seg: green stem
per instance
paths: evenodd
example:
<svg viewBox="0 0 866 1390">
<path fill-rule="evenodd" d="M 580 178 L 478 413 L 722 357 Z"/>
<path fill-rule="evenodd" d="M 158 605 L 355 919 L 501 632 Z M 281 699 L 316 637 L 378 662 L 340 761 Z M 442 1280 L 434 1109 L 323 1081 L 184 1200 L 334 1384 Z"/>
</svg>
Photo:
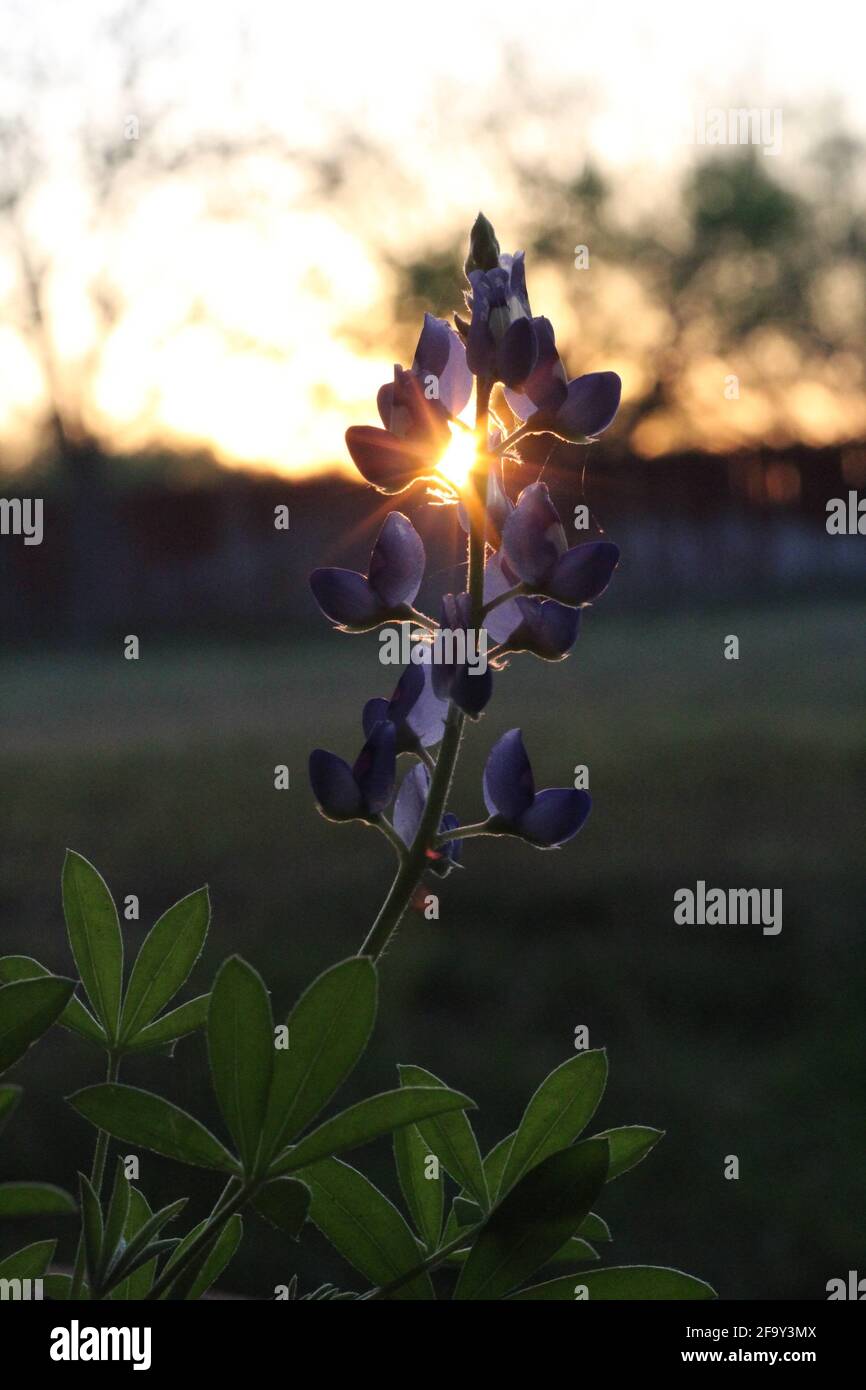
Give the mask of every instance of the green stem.
<svg viewBox="0 0 866 1390">
<path fill-rule="evenodd" d="M 427 863 L 427 851 L 438 831 L 450 787 L 459 749 L 465 716 L 455 705 L 450 704 L 445 731 L 423 814 L 414 840 L 393 882 L 380 912 L 358 954 L 376 961 L 381 956 L 402 918 Z"/>
<path fill-rule="evenodd" d="M 406 855 L 406 847 L 394 828 L 386 818 L 380 814 L 372 823 L 389 842 L 395 851 L 401 864 Z"/>
<path fill-rule="evenodd" d="M 486 547 L 487 495 L 487 485 L 489 464 L 488 427 L 491 383 L 479 380 L 477 386 L 476 409 L 476 427 L 478 458 L 471 476 L 471 482 L 475 490 L 475 503 L 470 508 L 469 577 L 468 587 L 471 599 L 471 623 L 477 630 L 482 624 L 485 551 Z"/>
<path fill-rule="evenodd" d="M 376 961 L 381 957 L 404 915 L 427 865 L 429 851 L 435 844 L 451 785 L 463 733 L 465 714 L 451 702 L 423 814 L 414 839 L 399 868 L 383 905 L 358 954 Z M 476 431 L 478 458 L 472 477 L 475 494 L 474 504 L 470 508 L 470 530 L 468 591 L 471 597 L 471 624 L 478 629 L 482 622 L 486 520 L 487 476 L 489 463 L 488 434 L 489 405 L 492 383 L 478 380 L 476 392 Z"/>
<path fill-rule="evenodd" d="M 476 1233 L 477 1228 L 472 1227 L 463 1229 L 458 1236 L 412 1269 L 394 1279 L 387 1284 L 376 1288 L 361 1296 L 363 1301 L 378 1301 L 386 1298 L 423 1273 L 431 1273 L 437 1268 L 455 1251 L 471 1244 L 472 1238 Z"/>
<path fill-rule="evenodd" d="M 499 606 L 504 603 L 519 596 L 526 594 L 527 590 L 524 583 L 520 582 L 511 588 L 505 591 L 484 605 L 482 612 L 482 619 Z"/>
<path fill-rule="evenodd" d="M 462 840 L 470 837 L 498 835 L 503 833 L 491 828 L 492 818 L 488 820 L 459 827 L 455 830 L 439 833 L 434 840 L 434 849 L 458 839 Z"/>
<path fill-rule="evenodd" d="M 534 433 L 528 424 L 524 424 L 510 434 L 490 451 L 495 455 L 500 456 L 504 454 L 514 445 L 520 440 L 529 434 Z"/>
<path fill-rule="evenodd" d="M 90 1182 L 98 1199 L 100 1197 L 104 1174 L 110 1135 L 102 1129 L 98 1131 L 90 1177 Z M 80 1299 L 84 1277 L 84 1241 L 82 1216 L 82 1228 L 79 1238 L 72 1282 L 69 1295 L 70 1301 Z M 118 1078 L 120 1058 L 117 1054 L 109 1051 L 106 1075 L 106 1084 L 113 1084 Z"/>
</svg>

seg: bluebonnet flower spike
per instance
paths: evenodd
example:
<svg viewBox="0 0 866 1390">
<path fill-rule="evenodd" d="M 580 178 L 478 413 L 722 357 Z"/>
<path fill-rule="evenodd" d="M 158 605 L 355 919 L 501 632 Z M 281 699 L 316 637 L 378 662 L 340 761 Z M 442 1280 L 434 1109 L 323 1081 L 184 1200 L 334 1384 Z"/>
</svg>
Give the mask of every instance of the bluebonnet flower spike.
<svg viewBox="0 0 866 1390">
<path fill-rule="evenodd" d="M 402 513 L 392 512 L 387 517 L 374 544 L 367 575 L 339 568 L 318 568 L 310 575 L 310 584 L 315 598 L 325 615 L 344 630 L 355 632 L 368 631 L 387 621 L 405 621 L 412 616 L 411 606 L 418 592 L 423 575 L 426 559 L 423 542 L 412 524 Z"/>
<path fill-rule="evenodd" d="M 353 766 L 349 766 L 343 759 L 324 749 L 314 749 L 309 758 L 309 777 L 316 801 L 325 816 L 333 821 L 374 820 L 388 806 L 393 795 L 396 773 L 396 742 L 394 725 L 389 721 L 381 721 L 376 725 Z"/>
<path fill-rule="evenodd" d="M 583 826 L 591 807 L 591 799 L 587 791 L 565 788 L 550 788 L 537 793 L 531 768 L 519 729 L 512 729 L 499 739 L 488 756 L 483 779 L 483 790 L 486 807 L 491 816 L 490 832 L 513 834 L 540 848 L 554 848 L 570 840 Z"/>
</svg>

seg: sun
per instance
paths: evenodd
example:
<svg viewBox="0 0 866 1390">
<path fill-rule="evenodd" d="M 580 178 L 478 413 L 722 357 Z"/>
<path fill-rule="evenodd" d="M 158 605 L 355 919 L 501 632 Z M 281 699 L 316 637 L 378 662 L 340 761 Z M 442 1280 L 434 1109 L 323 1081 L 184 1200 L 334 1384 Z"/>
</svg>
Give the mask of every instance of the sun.
<svg viewBox="0 0 866 1390">
<path fill-rule="evenodd" d="M 473 433 L 452 427 L 450 441 L 436 466 L 438 472 L 442 474 L 456 489 L 461 490 L 467 482 L 476 460 L 476 441 Z"/>
</svg>

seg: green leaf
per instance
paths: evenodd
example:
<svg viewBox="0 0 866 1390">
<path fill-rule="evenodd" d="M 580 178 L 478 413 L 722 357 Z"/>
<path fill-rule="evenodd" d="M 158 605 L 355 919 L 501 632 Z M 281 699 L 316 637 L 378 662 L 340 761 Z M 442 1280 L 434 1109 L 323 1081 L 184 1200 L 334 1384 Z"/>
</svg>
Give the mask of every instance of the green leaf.
<svg viewBox="0 0 866 1390">
<path fill-rule="evenodd" d="M 474 1102 L 466 1095 L 438 1087 L 407 1087 L 385 1092 L 360 1102 L 327 1121 L 307 1136 L 297 1146 L 276 1157 L 271 1171 L 274 1176 L 309 1166 L 335 1154 L 359 1147 L 406 1124 L 419 1123 L 433 1115 L 474 1106 Z"/>
<path fill-rule="evenodd" d="M 68 1301 L 71 1295 L 72 1275 L 68 1274 L 50 1274 L 43 1275 L 43 1297 L 55 1301 Z"/>
<path fill-rule="evenodd" d="M 45 1215 L 57 1215 L 74 1214 L 77 1209 L 74 1200 L 68 1193 L 56 1186 L 45 1183 L 10 1182 L 0 1184 L 0 1217 L 27 1217 Z"/>
<path fill-rule="evenodd" d="M 82 1217 L 82 1229 L 87 1279 L 91 1290 L 98 1295 L 100 1269 L 103 1246 L 103 1222 L 99 1200 L 93 1187 L 88 1178 L 79 1172 L 80 1202 Z"/>
<path fill-rule="evenodd" d="M 275 1049 L 273 1081 L 264 1132 L 263 1155 L 268 1158 L 281 1149 L 316 1118 L 357 1064 L 366 1047 L 375 1020 L 377 1005 L 377 975 L 371 960 L 354 956 L 323 973 L 304 993 L 288 1017 L 288 1049 Z"/>
<path fill-rule="evenodd" d="M 516 1132 L 512 1132 L 499 1141 L 484 1159 L 483 1164 L 488 1187 L 492 1200 L 495 1201 L 499 1192 L 502 1178 L 511 1150 Z"/>
<path fill-rule="evenodd" d="M 556 1253 L 546 1262 L 547 1264 L 562 1263 L 567 1261 L 577 1263 L 598 1261 L 599 1257 L 597 1253 L 588 1242 L 573 1237 Z M 460 1265 L 466 1262 L 471 1252 L 471 1245 L 453 1252 L 448 1258 L 448 1264 Z"/>
<path fill-rule="evenodd" d="M 1 1132 L 19 1104 L 23 1093 L 20 1085 L 7 1084 L 0 1087 L 0 1132 Z"/>
<path fill-rule="evenodd" d="M 458 1227 L 475 1226 L 479 1224 L 483 1218 L 484 1214 L 478 1204 L 465 1198 L 458 1196 L 453 1203 L 454 1214 Z"/>
<path fill-rule="evenodd" d="M 442 1228 L 444 1201 L 444 1182 L 442 1176 L 426 1177 L 426 1171 L 431 1151 L 416 1124 L 411 1124 L 394 1131 L 393 1144 L 395 1161 L 400 1188 L 415 1226 L 429 1253 L 437 1248 Z"/>
<path fill-rule="evenodd" d="M 707 1300 L 717 1296 L 710 1285 L 699 1279 L 674 1269 L 649 1266 L 624 1266 L 613 1268 L 585 1270 L 521 1290 L 509 1297 L 516 1300 L 542 1300 L 575 1301 L 577 1290 L 585 1288 L 587 1293 L 580 1296 L 598 1300 Z"/>
<path fill-rule="evenodd" d="M 571 1263 L 579 1264 L 589 1262 L 594 1263 L 599 1260 L 599 1256 L 590 1243 L 583 1239 L 576 1237 L 571 1237 L 547 1262 L 556 1264 Z"/>
<path fill-rule="evenodd" d="M 69 1103 L 89 1121 L 112 1136 L 130 1144 L 146 1148 L 184 1163 L 236 1174 L 238 1163 L 213 1134 L 191 1116 L 157 1095 L 129 1086 L 116 1083 L 104 1083 L 84 1088 L 69 1097 Z"/>
<path fill-rule="evenodd" d="M 610 1165 L 608 1173 L 608 1182 L 633 1168 L 644 1159 L 664 1135 L 664 1131 L 645 1126 L 626 1126 L 604 1131 L 594 1137 L 607 1139 L 610 1147 Z"/>
<path fill-rule="evenodd" d="M 151 1287 L 156 1269 L 156 1258 L 144 1263 L 121 1279 L 106 1296 L 114 1301 L 140 1300 L 145 1298 Z M 140 1190 L 130 1184 L 128 1209 L 124 1233 L 124 1247 L 115 1270 L 119 1269 L 125 1256 L 129 1254 L 131 1243 L 152 1217 L 152 1211 L 146 1198 Z"/>
<path fill-rule="evenodd" d="M 101 1047 L 105 1046 L 107 1039 L 103 1029 L 77 997 L 73 994 L 57 1020 L 59 1024 Z M 7 983 L 27 979 L 53 977 L 52 972 L 31 957 L 21 956 L 7 956 L 0 959 L 0 982 Z"/>
<path fill-rule="evenodd" d="M 94 866 L 75 852 L 67 850 L 62 879 L 63 904 L 69 940 L 80 977 L 95 1012 L 111 1041 L 117 1039 L 123 971 L 123 944 L 116 907 L 106 884 Z"/>
<path fill-rule="evenodd" d="M 136 1291 L 144 1284 L 143 1263 L 151 1270 L 151 1277 L 146 1286 L 145 1293 L 149 1290 L 155 1270 L 157 1252 L 172 1242 L 162 1242 L 157 1240 L 159 1233 L 169 1221 L 173 1220 L 187 1204 L 187 1198 L 180 1198 L 153 1214 L 143 1194 L 132 1188 L 131 1193 L 130 1209 L 125 1236 L 126 1246 L 112 1271 L 108 1286 L 122 1282 L 129 1285 L 130 1293 L 116 1296 L 134 1298 L 144 1296 Z"/>
<path fill-rule="evenodd" d="M 143 942 L 131 974 L 121 1015 L 121 1038 L 128 1042 L 137 1036 L 169 1002 L 188 978 L 200 954 L 207 934 L 210 918 L 210 903 L 206 886 L 185 897 L 171 907 L 160 917 Z"/>
<path fill-rule="evenodd" d="M 45 1033 L 65 1007 L 74 990 L 74 982 L 60 977 L 48 977 L 20 981 L 0 987 L 0 1074 L 17 1061 L 37 1039 Z"/>
<path fill-rule="evenodd" d="M 210 994 L 203 994 L 165 1014 L 138 1033 L 134 1039 L 124 1044 L 124 1051 L 135 1053 L 159 1049 L 206 1026 L 210 998 Z"/>
<path fill-rule="evenodd" d="M 212 990 L 208 1014 L 208 1047 L 215 1090 L 224 1119 L 236 1143 L 246 1172 L 253 1172 L 267 1109 L 274 1059 L 274 1032 L 269 996 L 258 972 L 237 956 L 228 959 L 219 970 Z"/>
<path fill-rule="evenodd" d="M 504 1194 L 530 1170 L 548 1156 L 569 1146 L 582 1132 L 594 1114 L 603 1094 L 607 1077 L 607 1059 L 604 1051 L 597 1049 L 579 1053 L 556 1069 L 543 1081 L 529 1102 L 522 1118 L 506 1163 L 499 1189 L 500 1196 Z"/>
<path fill-rule="evenodd" d="M 498 1204 L 477 1236 L 454 1293 L 455 1300 L 498 1300 L 547 1262 L 581 1224 L 605 1182 L 608 1163 L 607 1141 L 590 1140 L 549 1155 L 525 1174 Z"/>
<path fill-rule="evenodd" d="M 275 1227 L 297 1240 L 308 1215 L 311 1198 L 310 1190 L 303 1182 L 289 1178 L 280 1178 L 267 1182 L 256 1196 L 252 1204 L 257 1213 Z"/>
<path fill-rule="evenodd" d="M 130 1184 L 125 1175 L 123 1158 L 118 1157 L 116 1166 L 114 1186 L 106 1218 L 98 1285 L 102 1285 L 114 1258 L 119 1252 L 119 1247 L 124 1238 L 130 1203 Z"/>
<path fill-rule="evenodd" d="M 609 1227 L 605 1221 L 595 1213 L 590 1212 L 576 1233 L 577 1236 L 593 1241 L 611 1241 L 611 1235 Z"/>
<path fill-rule="evenodd" d="M 396 1207 L 357 1170 L 335 1159 L 328 1159 L 304 1171 L 303 1178 L 312 1192 L 310 1219 L 337 1250 L 356 1270 L 376 1286 L 386 1284 L 413 1269 L 419 1262 L 419 1247 L 408 1225 Z M 392 1295 L 395 1300 L 435 1299 L 435 1294 L 428 1275 L 420 1274 Z"/>
<path fill-rule="evenodd" d="M 41 1278 L 45 1275 L 52 1258 L 57 1242 L 53 1239 L 36 1242 L 20 1250 L 0 1261 L 0 1279 L 32 1279 Z"/>
<path fill-rule="evenodd" d="M 169 1238 L 153 1241 L 144 1248 L 139 1250 L 129 1263 L 123 1265 L 123 1276 L 122 1283 L 126 1284 L 135 1279 L 139 1272 L 144 1269 L 155 1270 L 161 1258 L 173 1252 L 180 1243 L 179 1238 Z M 113 1273 L 110 1278 L 110 1283 L 114 1283 L 117 1275 Z M 153 1273 L 151 1275 L 148 1291 L 153 1281 Z"/>
<path fill-rule="evenodd" d="M 445 1169 L 486 1212 L 489 1206 L 488 1186 L 486 1181 L 478 1144 L 471 1125 L 465 1114 L 459 1113 L 445 1116 L 420 1125 L 422 1136 Z M 421 1067 L 410 1065 L 399 1065 L 398 1070 L 402 1086 L 444 1087 L 445 1083 L 432 1073 Z"/>
<path fill-rule="evenodd" d="M 225 1270 L 239 1247 L 243 1234 L 243 1221 L 239 1214 L 234 1214 L 218 1232 L 199 1257 L 179 1275 L 177 1281 L 166 1293 L 166 1297 L 181 1297 L 189 1301 L 201 1298 Z M 189 1232 L 175 1249 L 166 1264 L 166 1269 L 172 1268 L 207 1224 L 203 1221 Z"/>
</svg>

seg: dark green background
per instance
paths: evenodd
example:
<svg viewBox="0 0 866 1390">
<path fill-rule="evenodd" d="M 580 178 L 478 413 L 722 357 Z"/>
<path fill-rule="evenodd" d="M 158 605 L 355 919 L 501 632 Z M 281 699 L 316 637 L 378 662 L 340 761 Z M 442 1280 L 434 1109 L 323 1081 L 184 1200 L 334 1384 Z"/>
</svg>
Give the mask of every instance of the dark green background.
<svg viewBox="0 0 866 1390">
<path fill-rule="evenodd" d="M 862 614 L 845 602 L 628 616 L 604 614 L 603 602 L 589 615 L 572 659 L 556 668 L 521 659 L 499 678 L 488 715 L 469 731 L 452 804 L 464 820 L 481 814 L 480 775 L 486 751 L 505 728 L 522 725 L 539 786 L 568 782 L 575 763 L 589 764 L 594 811 L 578 841 L 546 854 L 509 840 L 468 843 L 465 870 L 440 885 L 441 921 L 408 917 L 383 963 L 380 1018 L 369 1055 L 345 1092 L 345 1100 L 395 1084 L 397 1062 L 420 1062 L 476 1098 L 483 1148 L 512 1128 L 532 1090 L 550 1069 L 573 1053 L 574 1028 L 586 1023 L 592 1045 L 608 1047 L 612 1076 L 599 1118 L 603 1127 L 632 1122 L 661 1126 L 668 1136 L 642 1167 L 607 1190 L 601 1208 L 614 1230 L 613 1261 L 668 1262 L 711 1280 L 725 1298 L 824 1298 L 826 1281 L 863 1263 L 863 824 L 864 800 Z M 70 968 L 58 888 L 66 844 L 94 860 L 118 897 L 140 895 L 142 921 L 123 926 L 132 949 L 170 902 L 206 880 L 213 897 L 214 927 L 192 986 L 206 988 L 224 955 L 238 950 L 264 973 L 279 1018 L 318 970 L 356 950 L 390 879 L 392 850 L 370 830 L 329 825 L 314 812 L 305 761 L 316 743 L 355 756 L 362 699 L 389 690 L 392 673 L 378 665 L 375 638 L 336 637 L 279 645 L 145 646 L 137 665 L 111 650 L 8 658 L 3 663 L 2 950 L 31 953 L 58 969 Z M 99 1075 L 100 1057 L 72 1035 L 55 1030 L 15 1070 L 27 1093 L 2 1150 L 0 1177 L 36 1176 L 72 1186 L 74 1170 L 89 1167 L 92 1134 L 61 1097 Z M 323 1279 L 361 1286 L 312 1231 L 297 1248 L 257 1223 L 224 1286 L 266 1298 L 297 1269 L 304 1288 Z M 785 925 L 777 938 L 751 928 L 674 926 L 673 892 L 700 879 L 719 886 L 782 888 Z M 180 1043 L 175 1058 L 129 1062 L 125 1077 L 166 1093 L 216 1125 L 201 1038 Z M 153 1201 L 192 1189 L 196 1215 L 216 1189 L 209 1176 L 143 1154 L 142 1185 Z M 358 1155 L 359 1165 L 395 1192 L 387 1143 Z M 34 1223 L 1 1233 L 3 1251 L 49 1231 Z M 272 789 L 276 763 L 291 767 L 291 790 Z M 726 634 L 740 637 L 740 662 L 722 659 Z M 727 1154 L 740 1156 L 740 1181 L 722 1177 Z"/>
</svg>

